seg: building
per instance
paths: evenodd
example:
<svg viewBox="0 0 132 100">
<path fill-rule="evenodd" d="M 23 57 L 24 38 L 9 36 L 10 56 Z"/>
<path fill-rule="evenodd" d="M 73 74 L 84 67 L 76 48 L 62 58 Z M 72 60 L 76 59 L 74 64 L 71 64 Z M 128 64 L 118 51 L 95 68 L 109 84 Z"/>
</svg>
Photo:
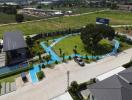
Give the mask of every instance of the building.
<svg viewBox="0 0 132 100">
<path fill-rule="evenodd" d="M 121 10 L 132 11 L 132 5 L 118 5 L 118 9 Z"/>
<path fill-rule="evenodd" d="M 27 46 L 24 40 L 23 36 L 21 32 L 6 32 L 3 37 L 3 49 L 5 53 L 6 51 L 6 65 L 9 65 L 19 63 L 27 60 Z"/>
<path fill-rule="evenodd" d="M 131 78 L 132 74 L 132 68 L 128 68 L 130 69 L 127 69 L 121 72 L 116 75 L 114 75 L 104 80 L 91 85 L 87 87 L 90 92 L 89 91 L 89 96 L 90 100 L 132 100 L 132 76 Z"/>
</svg>

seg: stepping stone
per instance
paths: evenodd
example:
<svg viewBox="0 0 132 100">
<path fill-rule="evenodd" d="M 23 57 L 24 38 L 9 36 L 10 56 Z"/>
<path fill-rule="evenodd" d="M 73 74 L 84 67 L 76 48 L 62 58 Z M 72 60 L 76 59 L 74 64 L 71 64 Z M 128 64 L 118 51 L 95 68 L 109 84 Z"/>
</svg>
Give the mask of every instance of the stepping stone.
<svg viewBox="0 0 132 100">
<path fill-rule="evenodd" d="M 5 84 L 6 86 L 5 82 L 2 82 L 1 85 L 1 95 L 3 95 L 7 92 L 6 91 L 5 88 L 6 90 Z"/>
<path fill-rule="evenodd" d="M 10 86 L 8 81 L 6 84 L 6 93 L 9 93 L 10 91 Z"/>
<path fill-rule="evenodd" d="M 11 85 L 11 92 L 16 90 L 16 86 L 15 82 L 12 82 Z"/>
</svg>

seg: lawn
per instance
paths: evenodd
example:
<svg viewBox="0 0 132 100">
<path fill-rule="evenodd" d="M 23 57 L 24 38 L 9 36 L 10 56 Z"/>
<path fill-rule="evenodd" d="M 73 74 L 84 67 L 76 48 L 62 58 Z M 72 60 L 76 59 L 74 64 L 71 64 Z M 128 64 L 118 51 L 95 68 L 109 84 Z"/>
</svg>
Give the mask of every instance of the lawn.
<svg viewBox="0 0 132 100">
<path fill-rule="evenodd" d="M 90 55 L 91 55 L 91 53 L 86 51 L 84 47 L 84 45 L 81 40 L 80 37 L 80 35 L 75 35 L 77 36 L 73 36 L 66 38 L 58 43 L 53 47 L 53 49 L 59 56 L 60 54 L 59 48 L 60 49 L 61 48 L 63 53 L 64 51 L 66 55 L 70 55 L 73 54 L 73 50 L 76 44 L 77 48 L 77 52 L 82 55 L 87 55 L 85 54 Z M 95 52 L 95 55 L 100 55 L 105 54 L 111 52 L 113 47 L 112 46 L 110 42 L 111 41 L 109 41 L 105 39 L 104 39 L 100 41 L 100 45 L 101 44 L 107 48 L 109 48 L 109 50 L 105 51 L 107 50 L 100 50 L 102 51 L 98 50 Z M 121 44 L 120 52 L 121 51 L 128 49 L 132 47 L 132 45 L 130 45 L 124 42 L 120 42 Z"/>
<path fill-rule="evenodd" d="M 43 32 L 50 32 L 60 30 L 68 29 L 69 27 L 72 28 L 78 28 L 83 26 L 89 23 L 95 23 L 95 21 L 96 17 L 100 17 L 112 19 L 111 20 L 110 24 L 118 25 L 121 24 L 132 24 L 132 13 L 127 12 L 111 11 L 107 11 L 103 12 L 91 14 L 82 15 L 78 16 L 62 17 L 54 19 L 50 19 L 41 21 L 38 21 L 26 23 L 22 23 L 14 25 L 0 26 L 0 38 L 1 38 L 3 33 L 9 31 L 14 31 L 18 30 L 22 31 L 25 35 L 37 34 Z"/>
<path fill-rule="evenodd" d="M 65 52 L 66 55 L 70 55 L 73 54 L 73 50 L 76 44 L 78 53 L 83 54 L 81 55 L 86 54 L 90 54 L 86 52 L 84 48 L 84 46 L 80 38 L 80 35 L 75 35 L 77 36 L 72 36 L 65 39 L 61 41 L 53 47 L 53 48 L 58 55 L 59 55 L 59 48 L 61 48 L 63 52 Z"/>
<path fill-rule="evenodd" d="M 91 52 L 90 51 L 86 51 L 84 47 L 84 45 L 81 40 L 80 37 L 80 35 L 77 35 L 73 36 L 66 38 L 58 43 L 53 47 L 53 49 L 59 56 L 60 54 L 58 53 L 60 53 L 59 49 L 61 48 L 63 53 L 64 51 L 66 55 L 70 55 L 73 54 L 73 50 L 75 47 L 76 45 L 77 47 L 77 52 L 82 55 L 87 55 L 85 54 L 90 55 L 91 55 Z M 111 52 L 113 47 L 110 42 L 111 41 L 105 40 L 107 39 L 102 39 L 100 42 L 100 44 L 105 46 L 110 49 L 106 51 L 105 50 L 103 51 L 104 50 L 99 51 L 99 50 L 95 52 L 97 55 L 101 55 L 107 53 L 109 52 L 107 51 Z"/>
<path fill-rule="evenodd" d="M 0 13 L 0 24 L 2 24 L 15 23 L 16 22 L 15 17 L 15 15 L 11 14 Z M 24 15 L 24 20 L 26 21 L 37 20 L 41 18 L 37 17 L 36 17 Z"/>
<path fill-rule="evenodd" d="M 0 83 L 3 82 L 14 82 L 16 80 L 14 79 L 20 76 L 21 75 L 18 74 L 4 78 L 0 79 Z"/>
</svg>

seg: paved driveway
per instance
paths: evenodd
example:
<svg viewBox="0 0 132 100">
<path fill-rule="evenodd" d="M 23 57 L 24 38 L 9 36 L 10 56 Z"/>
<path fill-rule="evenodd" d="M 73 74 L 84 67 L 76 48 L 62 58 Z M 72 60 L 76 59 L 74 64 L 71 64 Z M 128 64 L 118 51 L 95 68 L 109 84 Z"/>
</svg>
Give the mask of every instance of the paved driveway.
<svg viewBox="0 0 132 100">
<path fill-rule="evenodd" d="M 121 53 L 117 56 L 114 56 L 108 57 L 97 62 L 96 63 L 88 64 L 84 67 L 81 67 L 77 65 L 74 61 L 70 61 L 69 63 L 65 63 L 57 65 L 54 69 L 48 69 L 48 68 L 44 70 L 45 74 L 46 74 L 46 78 L 42 81 L 38 83 L 33 85 L 33 84 L 28 85 L 21 88 L 14 92 L 4 95 L 0 97 L 0 100 L 48 100 L 57 96 L 65 92 L 65 91 L 67 87 L 67 70 L 71 71 L 70 72 L 70 82 L 74 80 L 78 81 L 80 83 L 84 82 L 99 75 L 109 71 L 120 66 L 125 63 L 129 62 L 132 55 L 132 48 Z"/>
</svg>

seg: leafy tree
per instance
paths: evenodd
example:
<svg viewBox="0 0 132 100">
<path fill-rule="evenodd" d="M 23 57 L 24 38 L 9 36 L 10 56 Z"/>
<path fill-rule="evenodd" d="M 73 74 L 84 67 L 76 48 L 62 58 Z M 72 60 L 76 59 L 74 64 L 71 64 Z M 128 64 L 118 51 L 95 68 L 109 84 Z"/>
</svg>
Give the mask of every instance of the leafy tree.
<svg viewBox="0 0 132 100">
<path fill-rule="evenodd" d="M 47 55 L 46 54 L 45 59 L 47 61 L 47 65 L 49 61 L 50 61 L 51 57 L 51 55 Z"/>
<path fill-rule="evenodd" d="M 62 55 L 62 50 L 63 49 L 59 48 L 60 56 Z"/>
<path fill-rule="evenodd" d="M 62 55 L 63 57 L 63 63 L 65 60 L 65 55 L 64 51 Z"/>
<path fill-rule="evenodd" d="M 111 27 L 107 25 L 101 25 L 93 24 L 89 24 L 84 28 L 82 30 L 81 35 L 81 39 L 88 51 L 89 49 L 93 55 L 94 53 L 94 52 L 97 48 L 98 47 L 98 43 L 104 38 L 109 38 L 107 39 L 112 40 L 114 38 L 115 34 L 115 30 Z"/>
<path fill-rule="evenodd" d="M 24 20 L 24 16 L 21 14 L 16 14 L 16 22 L 23 22 Z"/>
<path fill-rule="evenodd" d="M 79 86 L 77 82 L 76 81 L 72 81 L 74 82 L 71 82 L 71 91 L 73 92 L 77 92 L 79 88 Z"/>
<path fill-rule="evenodd" d="M 26 37 L 26 42 L 29 47 L 32 47 L 33 45 L 33 41 L 31 37 L 29 36 Z"/>
</svg>

